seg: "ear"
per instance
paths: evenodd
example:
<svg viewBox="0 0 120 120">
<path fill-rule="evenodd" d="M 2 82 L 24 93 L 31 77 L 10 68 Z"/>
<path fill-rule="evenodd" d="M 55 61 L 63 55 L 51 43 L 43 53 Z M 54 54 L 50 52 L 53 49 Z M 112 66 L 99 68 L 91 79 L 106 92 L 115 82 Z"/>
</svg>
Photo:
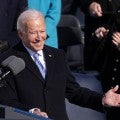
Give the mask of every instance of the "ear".
<svg viewBox="0 0 120 120">
<path fill-rule="evenodd" d="M 23 33 L 19 30 L 18 29 L 18 34 L 21 39 L 23 38 Z"/>
</svg>

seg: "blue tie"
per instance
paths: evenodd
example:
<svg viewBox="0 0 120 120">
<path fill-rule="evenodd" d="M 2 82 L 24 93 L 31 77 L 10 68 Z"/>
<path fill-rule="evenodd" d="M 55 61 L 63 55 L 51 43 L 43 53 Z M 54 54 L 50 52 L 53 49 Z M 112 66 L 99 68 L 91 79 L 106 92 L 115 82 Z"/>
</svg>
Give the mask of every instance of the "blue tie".
<svg viewBox="0 0 120 120">
<path fill-rule="evenodd" d="M 43 77 L 44 79 L 45 77 L 46 69 L 45 68 L 41 61 L 39 59 L 40 54 L 36 53 L 33 55 L 36 65 L 38 66 L 39 70 L 41 73 Z"/>
</svg>

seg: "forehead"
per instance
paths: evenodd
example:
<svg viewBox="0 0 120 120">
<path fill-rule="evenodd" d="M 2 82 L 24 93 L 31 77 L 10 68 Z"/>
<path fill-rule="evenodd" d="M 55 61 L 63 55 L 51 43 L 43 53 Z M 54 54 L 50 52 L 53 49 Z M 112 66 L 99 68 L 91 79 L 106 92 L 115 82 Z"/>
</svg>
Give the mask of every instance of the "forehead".
<svg viewBox="0 0 120 120">
<path fill-rule="evenodd" d="M 39 17 L 39 18 L 27 20 L 26 25 L 27 28 L 30 29 L 37 29 L 37 28 L 41 29 L 45 29 L 45 23 L 43 18 Z"/>
</svg>

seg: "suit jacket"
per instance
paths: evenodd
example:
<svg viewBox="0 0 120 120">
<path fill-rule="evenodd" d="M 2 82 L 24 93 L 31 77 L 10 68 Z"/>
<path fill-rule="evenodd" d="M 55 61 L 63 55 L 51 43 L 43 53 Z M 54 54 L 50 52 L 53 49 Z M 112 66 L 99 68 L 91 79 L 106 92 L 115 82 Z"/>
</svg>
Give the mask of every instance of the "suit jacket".
<svg viewBox="0 0 120 120">
<path fill-rule="evenodd" d="M 61 11 L 61 0 L 47 0 L 47 2 L 44 0 L 28 0 L 28 4 L 29 8 L 33 8 L 40 11 L 45 16 L 46 28 L 47 34 L 49 37 L 46 41 L 46 43 L 45 44 L 53 47 L 58 48 L 58 44 L 57 31 L 57 25 L 60 19 Z"/>
<path fill-rule="evenodd" d="M 15 29 L 16 29 L 16 25 L 17 19 L 20 13 L 24 11 L 27 6 L 27 0 L 3 0 L 5 1 L 0 1 L 0 40 L 8 40 L 10 44 L 10 46 L 13 42 L 14 44 L 14 39 L 13 39 L 10 41 L 9 41 L 10 37 L 10 36 Z"/>
<path fill-rule="evenodd" d="M 61 0 L 62 4 L 62 14 L 69 14 L 76 15 L 77 10 L 79 6 L 78 2 L 80 1 L 78 0 Z"/>
<path fill-rule="evenodd" d="M 7 84 L 3 87 L 0 88 L 0 103 L 3 104 L 8 105 L 22 109 L 27 110 L 37 107 L 41 109 L 43 111 L 47 112 L 48 116 L 53 119 L 56 120 L 68 120 L 65 104 L 65 97 L 72 103 L 82 106 L 87 107 L 98 110 L 102 110 L 102 106 L 101 101 L 102 96 L 96 92 L 92 92 L 88 89 L 80 87 L 76 82 L 74 77 L 71 73 L 69 69 L 66 64 L 65 55 L 63 51 L 51 47 L 45 46 L 44 47 L 43 52 L 44 54 L 46 63 L 47 71 L 45 81 L 43 78 L 38 69 L 36 65 L 26 50 L 20 42 L 19 44 L 12 48 L 12 49 L 5 53 L 4 58 L 4 59 L 10 55 L 14 55 L 21 58 L 25 61 L 25 65 L 26 65 L 25 69 L 16 75 L 14 77 L 11 73 L 8 77 L 7 75 L 5 81 L 6 79 Z"/>
</svg>

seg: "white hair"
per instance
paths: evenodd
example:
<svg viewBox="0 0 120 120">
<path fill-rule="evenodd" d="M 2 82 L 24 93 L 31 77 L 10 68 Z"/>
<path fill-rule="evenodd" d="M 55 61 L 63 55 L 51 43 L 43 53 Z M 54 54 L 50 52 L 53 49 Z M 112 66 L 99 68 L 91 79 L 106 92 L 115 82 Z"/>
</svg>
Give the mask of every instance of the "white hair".
<svg viewBox="0 0 120 120">
<path fill-rule="evenodd" d="M 33 20 L 39 18 L 45 19 L 44 18 L 44 17 L 41 12 L 38 11 L 33 9 L 27 9 L 29 10 L 25 10 L 23 13 L 22 12 L 18 18 L 17 23 L 17 30 L 24 31 L 25 33 L 26 27 L 26 22 L 29 20 Z"/>
</svg>

